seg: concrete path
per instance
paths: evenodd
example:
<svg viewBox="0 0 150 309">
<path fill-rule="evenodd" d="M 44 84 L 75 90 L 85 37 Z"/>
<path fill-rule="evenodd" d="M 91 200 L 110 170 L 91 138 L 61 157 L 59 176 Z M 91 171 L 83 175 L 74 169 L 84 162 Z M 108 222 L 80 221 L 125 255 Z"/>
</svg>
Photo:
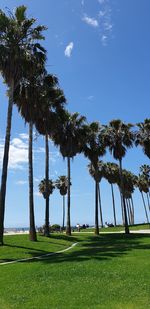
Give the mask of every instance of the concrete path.
<svg viewBox="0 0 150 309">
<path fill-rule="evenodd" d="M 50 253 L 42 255 L 35 257 L 28 258 L 15 260 L 13 261 L 6 262 L 0 263 L 0 266 L 4 265 L 13 264 L 20 262 L 23 262 L 35 260 L 41 260 L 50 256 L 63 253 L 70 250 L 75 246 L 78 244 L 76 243 L 74 243 L 69 247 L 60 251 Z"/>
</svg>

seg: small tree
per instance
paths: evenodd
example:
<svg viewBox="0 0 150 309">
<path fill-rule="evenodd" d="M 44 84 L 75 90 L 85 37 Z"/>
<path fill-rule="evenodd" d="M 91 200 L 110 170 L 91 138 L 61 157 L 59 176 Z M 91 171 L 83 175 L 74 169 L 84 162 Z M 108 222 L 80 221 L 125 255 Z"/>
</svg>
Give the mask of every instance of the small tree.
<svg viewBox="0 0 150 309">
<path fill-rule="evenodd" d="M 65 214 L 65 196 L 67 193 L 68 183 L 68 179 L 67 177 L 63 175 L 64 176 L 59 176 L 59 177 L 56 181 L 56 186 L 59 190 L 61 195 L 62 195 L 63 199 L 63 217 L 62 226 L 62 230 L 64 230 Z"/>
<path fill-rule="evenodd" d="M 41 180 L 41 181 L 39 185 L 39 192 L 43 195 L 44 199 L 49 199 L 49 197 L 53 192 L 53 191 L 55 188 L 55 186 L 52 180 L 50 178 L 48 181 L 48 185 L 47 187 L 47 183 L 46 179 L 45 179 Z M 49 208 L 46 207 L 45 214 L 45 223 L 44 234 L 45 236 L 49 236 Z"/>
</svg>

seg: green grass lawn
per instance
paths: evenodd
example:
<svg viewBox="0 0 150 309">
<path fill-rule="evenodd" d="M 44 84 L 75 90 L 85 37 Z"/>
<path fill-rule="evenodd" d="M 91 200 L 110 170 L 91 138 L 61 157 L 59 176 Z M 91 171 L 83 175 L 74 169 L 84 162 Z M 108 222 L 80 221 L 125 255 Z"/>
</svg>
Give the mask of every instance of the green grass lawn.
<svg viewBox="0 0 150 309">
<path fill-rule="evenodd" d="M 68 247 L 75 242 L 79 242 L 76 246 L 67 252 L 45 258 L 41 260 L 35 260 L 6 265 L 0 265 L 0 309 L 18 308 L 19 309 L 47 309 L 86 308 L 126 309 L 141 308 L 146 309 L 150 308 L 150 235 L 133 234 L 126 236 L 123 234 L 104 234 L 97 237 L 92 234 L 80 234 L 69 237 L 60 234 L 56 234 L 47 239 L 44 237 L 39 237 L 37 243 L 28 242 L 28 235 L 18 236 L 5 236 L 5 246 L 0 248 L 0 262 L 14 260 L 20 258 L 30 257 L 62 250 Z"/>
<path fill-rule="evenodd" d="M 100 228 L 99 231 L 102 232 L 117 232 L 124 231 L 124 227 L 122 226 L 116 226 L 118 227 L 114 227 Z M 150 224 L 137 224 L 129 226 L 129 228 L 131 231 L 134 230 L 143 230 L 150 229 Z M 88 228 L 86 229 L 81 229 L 80 232 L 94 232 L 94 228 Z"/>
</svg>

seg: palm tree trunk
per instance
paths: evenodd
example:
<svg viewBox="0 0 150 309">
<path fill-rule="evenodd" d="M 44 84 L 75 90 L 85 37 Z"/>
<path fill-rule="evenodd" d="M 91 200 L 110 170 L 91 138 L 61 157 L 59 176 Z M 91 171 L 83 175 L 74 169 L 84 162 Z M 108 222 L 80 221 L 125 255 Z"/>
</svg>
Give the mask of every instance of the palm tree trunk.
<svg viewBox="0 0 150 309">
<path fill-rule="evenodd" d="M 124 215 L 124 222 L 125 230 L 125 234 L 129 234 L 129 230 L 128 223 L 127 214 L 125 201 L 124 192 L 124 188 L 122 174 L 122 161 L 120 158 L 119 163 L 120 174 L 121 186 L 121 192 L 123 205 Z"/>
<path fill-rule="evenodd" d="M 129 211 L 128 202 L 126 198 L 125 199 L 126 207 L 128 220 L 130 226 L 130 215 Z"/>
<path fill-rule="evenodd" d="M 133 226 L 134 224 L 134 208 L 133 197 L 131 195 L 131 204 L 132 210 L 133 222 Z"/>
<path fill-rule="evenodd" d="M 149 224 L 149 220 L 147 211 L 146 206 L 146 205 L 143 193 L 144 192 L 140 191 L 141 193 L 142 198 L 145 212 L 146 217 L 147 221 L 148 225 Z"/>
<path fill-rule="evenodd" d="M 111 182 L 111 188 L 112 196 L 112 200 L 113 204 L 112 202 L 113 206 L 113 210 L 114 222 L 114 226 L 118 225 L 116 223 L 116 216 L 115 203 L 114 194 L 113 185 Z"/>
<path fill-rule="evenodd" d="M 49 237 L 49 199 L 48 190 L 49 174 L 49 151 L 48 138 L 48 134 L 46 134 L 45 137 L 45 172 L 46 188 L 46 196 L 45 203 L 46 201 L 45 210 L 45 226 L 44 235 L 47 237 Z"/>
<path fill-rule="evenodd" d="M 29 219 L 30 223 L 29 238 L 32 241 L 37 241 L 35 225 L 34 214 L 34 206 L 33 189 L 33 162 L 32 151 L 33 129 L 33 125 L 30 121 L 29 126 Z"/>
<path fill-rule="evenodd" d="M 121 206 L 122 218 L 122 222 L 123 226 L 125 221 L 124 220 L 124 215 L 123 202 L 121 191 L 120 187 L 119 188 L 120 196 Z"/>
<path fill-rule="evenodd" d="M 4 225 L 5 205 L 6 192 L 7 176 L 8 167 L 9 151 L 10 142 L 11 128 L 12 117 L 13 103 L 13 97 L 14 87 L 14 83 L 13 80 L 10 88 L 9 97 L 8 109 L 7 116 L 7 123 L 5 139 L 4 152 L 2 170 L 1 182 L 0 201 L 0 244 L 3 245 L 3 241 Z"/>
<path fill-rule="evenodd" d="M 100 215 L 101 227 L 105 226 L 103 224 L 102 208 L 101 197 L 100 187 L 100 184 L 98 184 L 98 195 L 99 207 Z"/>
<path fill-rule="evenodd" d="M 70 157 L 67 157 L 67 161 L 68 173 L 68 193 L 67 198 L 68 196 L 67 203 L 67 220 L 66 231 L 66 235 L 72 236 L 71 235 L 71 230 L 70 215 L 70 182 L 71 178 L 70 165 Z"/>
<path fill-rule="evenodd" d="M 148 207 L 150 212 L 150 202 L 148 193 L 146 193 L 147 197 Z"/>
<path fill-rule="evenodd" d="M 95 181 L 95 235 L 99 235 L 99 231 L 98 216 L 98 183 L 99 182 Z"/>
<path fill-rule="evenodd" d="M 63 219 L 62 230 L 64 231 L 65 215 L 65 195 L 63 195 Z"/>
</svg>

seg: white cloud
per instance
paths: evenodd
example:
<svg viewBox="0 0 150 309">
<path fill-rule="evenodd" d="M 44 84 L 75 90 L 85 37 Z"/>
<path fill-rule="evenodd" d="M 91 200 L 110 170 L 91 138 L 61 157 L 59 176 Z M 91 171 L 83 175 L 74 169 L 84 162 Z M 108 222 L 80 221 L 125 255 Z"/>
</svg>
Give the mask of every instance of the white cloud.
<svg viewBox="0 0 150 309">
<path fill-rule="evenodd" d="M 29 135 L 25 133 L 23 133 L 19 134 L 20 138 L 23 139 L 28 140 L 29 139 Z"/>
<path fill-rule="evenodd" d="M 107 36 L 106 35 L 102 35 L 101 40 L 101 41 L 104 47 L 105 45 L 106 47 L 107 41 Z"/>
<path fill-rule="evenodd" d="M 21 180 L 19 180 L 17 181 L 16 182 L 17 185 L 22 185 L 27 184 L 27 181 Z"/>
<path fill-rule="evenodd" d="M 18 138 L 14 138 L 10 143 L 9 161 L 9 168 L 16 169 L 21 169 L 23 168 L 23 164 L 26 164 L 28 161 L 28 145 L 20 139 Z M 4 145 L 2 144 L 0 144 L 0 165 L 2 165 L 4 149 Z"/>
<path fill-rule="evenodd" d="M 72 43 L 71 41 L 66 47 L 64 53 L 66 57 L 70 57 L 71 56 L 74 45 L 73 41 Z"/>
<path fill-rule="evenodd" d="M 90 16 L 85 15 L 82 19 L 84 22 L 93 27 L 98 27 L 99 25 L 98 21 L 97 20 L 97 19 L 89 17 Z"/>
<path fill-rule="evenodd" d="M 94 97 L 95 96 L 92 95 L 88 96 L 87 100 L 88 99 L 90 101 L 94 99 Z"/>
<path fill-rule="evenodd" d="M 38 182 L 39 184 L 40 180 L 40 179 L 36 177 L 34 177 L 34 182 Z"/>
<path fill-rule="evenodd" d="M 82 0 L 81 3 L 82 6 L 84 6 L 84 0 Z"/>
<path fill-rule="evenodd" d="M 38 192 L 34 192 L 34 195 L 38 197 L 42 197 L 42 194 L 41 193 L 37 191 Z"/>
<path fill-rule="evenodd" d="M 103 4 L 105 1 L 106 0 L 98 0 L 99 4 Z"/>
</svg>

